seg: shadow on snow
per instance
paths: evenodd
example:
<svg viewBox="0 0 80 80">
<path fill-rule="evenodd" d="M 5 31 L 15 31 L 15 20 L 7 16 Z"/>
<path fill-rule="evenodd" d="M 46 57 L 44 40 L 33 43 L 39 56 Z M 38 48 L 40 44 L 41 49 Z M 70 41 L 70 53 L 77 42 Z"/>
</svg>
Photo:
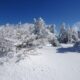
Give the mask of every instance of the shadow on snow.
<svg viewBox="0 0 80 80">
<path fill-rule="evenodd" d="M 80 47 L 70 47 L 66 48 L 58 48 L 57 51 L 58 49 L 57 53 L 62 53 L 71 52 L 75 52 L 80 53 Z"/>
</svg>

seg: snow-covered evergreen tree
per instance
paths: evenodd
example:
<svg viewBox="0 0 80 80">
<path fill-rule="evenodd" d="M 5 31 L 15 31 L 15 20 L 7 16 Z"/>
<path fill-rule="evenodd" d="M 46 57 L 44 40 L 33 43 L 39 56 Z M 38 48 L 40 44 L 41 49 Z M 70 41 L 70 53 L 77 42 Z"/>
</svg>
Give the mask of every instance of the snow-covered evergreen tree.
<svg viewBox="0 0 80 80">
<path fill-rule="evenodd" d="M 50 42 L 52 44 L 56 46 L 58 41 L 57 41 L 57 39 L 54 33 L 55 30 L 55 25 L 52 25 L 47 29 L 47 27 L 46 26 L 48 26 L 45 24 L 45 21 L 42 18 L 40 18 L 37 20 L 35 19 L 34 21 L 35 21 L 34 27 L 35 27 L 35 34 L 37 34 L 37 37 L 38 39 L 42 39 L 42 42 L 44 40 L 44 44 L 45 42 Z M 51 28 L 49 29 L 49 28 Z M 53 43 L 54 43 L 54 44 Z M 56 45 L 55 44 L 56 44 Z"/>
<path fill-rule="evenodd" d="M 56 32 L 56 28 L 55 30 L 56 26 L 55 24 L 51 24 L 53 25 L 49 25 L 48 28 L 49 29 L 51 33 L 55 34 Z"/>
<path fill-rule="evenodd" d="M 72 31 L 72 37 L 74 41 L 78 41 L 79 37 L 78 39 L 78 30 L 77 32 L 73 26 Z"/>
<path fill-rule="evenodd" d="M 69 27 L 67 29 L 68 39 L 68 43 L 72 43 L 73 42 L 72 35 L 73 35 L 72 30 L 70 26 L 71 25 L 66 26 Z"/>
<path fill-rule="evenodd" d="M 46 27 L 44 20 L 42 18 L 38 18 L 37 21 L 35 18 L 34 23 L 35 30 L 34 31 L 36 35 L 37 33 L 38 37 L 45 37 L 45 25 Z"/>
<path fill-rule="evenodd" d="M 62 43 L 67 43 L 68 41 L 68 36 L 67 31 L 65 27 L 66 27 L 66 24 L 64 23 L 62 23 L 60 30 L 59 37 L 59 41 Z"/>
</svg>

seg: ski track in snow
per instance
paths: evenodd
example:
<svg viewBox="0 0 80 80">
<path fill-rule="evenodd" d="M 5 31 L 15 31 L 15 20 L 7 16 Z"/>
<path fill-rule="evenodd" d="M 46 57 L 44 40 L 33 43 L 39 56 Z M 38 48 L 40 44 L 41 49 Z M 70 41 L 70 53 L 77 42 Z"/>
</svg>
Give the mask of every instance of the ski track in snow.
<svg viewBox="0 0 80 80">
<path fill-rule="evenodd" d="M 58 48 L 47 46 L 43 47 L 42 49 L 38 49 L 37 52 L 41 54 L 35 55 L 29 55 L 29 57 L 27 57 L 23 60 L 19 61 L 21 62 L 15 63 L 12 62 L 6 63 L 4 65 L 0 66 L 0 80 L 80 80 L 80 54 L 75 52 L 73 53 L 69 52 L 65 53 L 57 53 L 57 50 L 56 49 Z M 62 45 L 62 47 L 66 47 L 69 45 Z"/>
</svg>

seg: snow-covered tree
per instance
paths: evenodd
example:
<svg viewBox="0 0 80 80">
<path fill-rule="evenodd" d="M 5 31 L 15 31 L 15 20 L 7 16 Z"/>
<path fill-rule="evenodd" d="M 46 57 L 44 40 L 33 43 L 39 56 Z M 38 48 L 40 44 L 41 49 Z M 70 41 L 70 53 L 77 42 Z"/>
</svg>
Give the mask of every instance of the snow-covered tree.
<svg viewBox="0 0 80 80">
<path fill-rule="evenodd" d="M 68 27 L 67 30 L 68 39 L 68 43 L 72 43 L 73 41 L 72 34 L 73 36 L 72 29 L 70 26 L 71 25 L 66 26 Z"/>
<path fill-rule="evenodd" d="M 48 28 L 49 29 L 51 33 L 55 34 L 56 32 L 56 28 L 55 30 L 56 26 L 55 24 L 51 24 L 53 25 L 49 25 Z"/>
<path fill-rule="evenodd" d="M 74 41 L 78 41 L 79 37 L 78 39 L 78 33 L 73 26 L 72 31 L 72 37 Z"/>
<path fill-rule="evenodd" d="M 34 22 L 34 26 L 35 28 L 34 33 L 38 35 L 38 37 L 44 37 L 45 31 L 45 23 L 43 19 L 42 18 L 38 18 L 37 21 L 35 18 Z"/>
<path fill-rule="evenodd" d="M 78 31 L 78 37 L 80 40 L 80 31 Z"/>
<path fill-rule="evenodd" d="M 68 36 L 66 28 L 66 24 L 64 23 L 62 23 L 60 30 L 59 37 L 59 41 L 62 43 L 67 43 L 68 41 Z"/>
<path fill-rule="evenodd" d="M 78 31 L 74 28 L 76 27 L 70 27 L 70 25 L 68 25 L 62 24 L 60 31 L 59 37 L 59 41 L 62 43 L 70 43 L 78 41 Z M 66 28 L 65 29 L 65 27 L 66 27 Z"/>
<path fill-rule="evenodd" d="M 57 39 L 54 33 L 55 30 L 55 25 L 52 25 L 50 26 L 50 29 L 46 27 L 47 25 L 45 24 L 45 21 L 42 18 L 40 18 L 37 20 L 35 19 L 34 22 L 36 23 L 34 24 L 35 30 L 34 31 L 35 31 L 35 33 L 37 36 L 38 39 L 40 39 L 45 42 L 44 43 L 49 42 L 54 45 L 54 44 L 57 44 Z M 53 44 L 53 43 L 55 43 Z"/>
</svg>

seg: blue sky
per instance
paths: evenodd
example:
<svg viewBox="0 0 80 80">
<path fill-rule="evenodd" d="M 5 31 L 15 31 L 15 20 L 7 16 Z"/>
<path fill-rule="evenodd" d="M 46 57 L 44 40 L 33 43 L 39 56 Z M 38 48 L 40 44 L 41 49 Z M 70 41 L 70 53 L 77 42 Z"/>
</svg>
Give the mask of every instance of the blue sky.
<svg viewBox="0 0 80 80">
<path fill-rule="evenodd" d="M 36 18 L 40 17 L 44 17 L 43 18 L 46 22 L 47 23 L 52 24 L 50 23 L 61 24 L 61 22 L 65 22 L 71 24 L 76 23 L 74 22 L 80 21 L 80 0 L 0 0 L 0 24 L 11 23 L 18 23 L 20 20 L 22 23 L 29 22 L 33 22 L 33 18 L 36 17 Z"/>
</svg>

